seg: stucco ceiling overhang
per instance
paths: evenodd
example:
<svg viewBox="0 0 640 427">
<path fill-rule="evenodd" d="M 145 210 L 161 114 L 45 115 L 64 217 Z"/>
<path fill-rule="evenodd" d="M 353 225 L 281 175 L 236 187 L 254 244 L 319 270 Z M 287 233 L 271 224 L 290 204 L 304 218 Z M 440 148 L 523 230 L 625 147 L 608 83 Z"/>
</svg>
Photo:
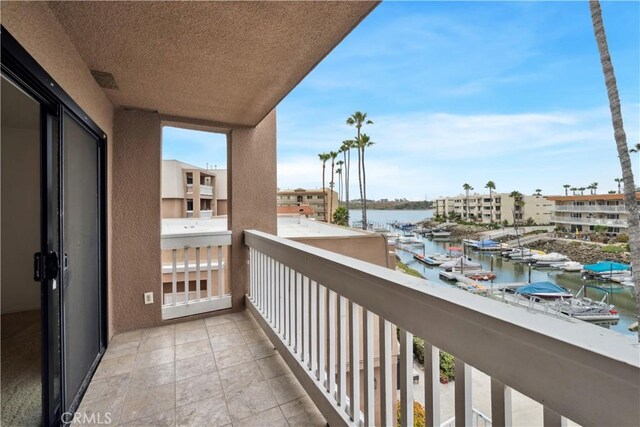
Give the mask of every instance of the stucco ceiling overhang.
<svg viewBox="0 0 640 427">
<path fill-rule="evenodd" d="M 48 4 L 91 70 L 112 73 L 119 89 L 104 89 L 110 100 L 116 105 L 156 111 L 171 116 L 199 119 L 236 126 L 255 126 L 379 3 L 355 1 L 332 2 L 298 1 L 260 1 L 164 2 L 56 1 Z"/>
</svg>

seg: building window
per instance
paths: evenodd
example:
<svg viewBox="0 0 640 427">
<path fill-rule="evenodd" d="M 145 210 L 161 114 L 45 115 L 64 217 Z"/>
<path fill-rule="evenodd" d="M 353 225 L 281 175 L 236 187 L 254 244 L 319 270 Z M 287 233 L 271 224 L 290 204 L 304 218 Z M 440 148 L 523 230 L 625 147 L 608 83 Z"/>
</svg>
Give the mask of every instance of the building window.
<svg viewBox="0 0 640 427">
<path fill-rule="evenodd" d="M 191 199 L 187 199 L 187 211 L 193 211 L 193 200 Z"/>
</svg>

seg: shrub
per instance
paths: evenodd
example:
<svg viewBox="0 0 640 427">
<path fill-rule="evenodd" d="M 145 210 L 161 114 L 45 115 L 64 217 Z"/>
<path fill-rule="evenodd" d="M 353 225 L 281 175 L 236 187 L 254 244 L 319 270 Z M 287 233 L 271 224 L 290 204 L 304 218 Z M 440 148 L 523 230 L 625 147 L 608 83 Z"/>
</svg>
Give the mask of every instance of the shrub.
<svg viewBox="0 0 640 427">
<path fill-rule="evenodd" d="M 455 379 L 455 360 L 453 356 L 445 352 L 441 351 L 440 354 L 440 375 L 441 379 L 446 379 L 444 380 L 450 381 Z"/>
<path fill-rule="evenodd" d="M 628 243 L 629 241 L 629 236 L 626 234 L 620 234 L 616 237 L 616 241 L 623 243 Z"/>
<path fill-rule="evenodd" d="M 414 417 L 414 421 L 413 426 L 416 427 L 424 427 L 426 418 L 425 411 L 424 407 L 418 402 L 414 401 L 413 406 Z M 401 426 L 401 404 L 399 400 L 398 400 L 396 408 L 397 422 L 397 426 Z"/>
<path fill-rule="evenodd" d="M 424 365 L 424 340 L 414 336 L 413 339 L 413 354 L 417 361 L 422 365 Z"/>
<path fill-rule="evenodd" d="M 623 246 L 615 245 L 608 245 L 602 248 L 602 252 L 609 253 L 621 253 L 625 251 L 625 249 Z"/>
<path fill-rule="evenodd" d="M 349 213 L 345 206 L 340 206 L 334 211 L 333 216 L 333 223 L 337 225 L 346 226 L 350 225 L 349 224 Z"/>
</svg>

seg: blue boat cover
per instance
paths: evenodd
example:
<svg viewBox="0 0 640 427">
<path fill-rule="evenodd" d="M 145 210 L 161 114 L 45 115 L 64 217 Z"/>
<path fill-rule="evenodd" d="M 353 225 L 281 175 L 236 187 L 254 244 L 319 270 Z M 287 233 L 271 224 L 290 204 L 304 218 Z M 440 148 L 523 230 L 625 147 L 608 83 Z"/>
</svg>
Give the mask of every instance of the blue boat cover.
<svg viewBox="0 0 640 427">
<path fill-rule="evenodd" d="M 566 293 L 567 291 L 561 287 L 553 283 L 549 282 L 534 282 L 519 288 L 516 291 L 516 293 L 525 294 L 527 295 L 539 293 Z"/>
<path fill-rule="evenodd" d="M 498 246 L 499 244 L 498 242 L 491 240 L 482 240 L 477 243 L 478 246 Z"/>
<path fill-rule="evenodd" d="M 593 264 L 583 266 L 585 270 L 587 270 L 598 273 L 613 271 L 618 270 L 628 270 L 630 267 L 630 265 L 626 264 L 608 261 L 600 261 L 600 262 Z"/>
</svg>

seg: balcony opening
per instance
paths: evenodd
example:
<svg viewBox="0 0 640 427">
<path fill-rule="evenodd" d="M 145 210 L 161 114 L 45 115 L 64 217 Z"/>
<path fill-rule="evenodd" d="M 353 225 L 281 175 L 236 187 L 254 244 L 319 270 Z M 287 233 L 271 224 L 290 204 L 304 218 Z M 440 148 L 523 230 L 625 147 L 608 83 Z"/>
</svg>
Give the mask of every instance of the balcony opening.
<svg viewBox="0 0 640 427">
<path fill-rule="evenodd" d="M 162 252 L 162 318 L 167 319 L 208 312 L 231 307 L 230 288 L 226 263 L 231 241 L 230 233 L 227 229 L 227 136 L 223 134 L 174 127 L 164 126 L 162 137 L 162 233 L 160 237 Z"/>
</svg>

